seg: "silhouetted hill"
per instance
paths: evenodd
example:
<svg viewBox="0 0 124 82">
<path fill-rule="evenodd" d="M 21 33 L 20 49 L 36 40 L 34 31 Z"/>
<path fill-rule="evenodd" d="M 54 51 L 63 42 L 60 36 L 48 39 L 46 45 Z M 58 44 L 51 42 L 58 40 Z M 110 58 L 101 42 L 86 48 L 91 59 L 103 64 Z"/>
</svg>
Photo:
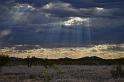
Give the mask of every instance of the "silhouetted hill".
<svg viewBox="0 0 124 82">
<path fill-rule="evenodd" d="M 32 65 L 45 65 L 43 64 L 47 65 L 51 65 L 55 64 L 60 65 L 117 65 L 119 64 L 124 65 L 124 58 L 114 59 L 103 59 L 96 56 L 86 57 L 81 58 L 77 59 L 73 59 L 66 57 L 67 58 L 53 59 L 46 59 L 31 57 L 33 58 L 19 58 L 4 56 L 0 56 L 0 66 L 7 65 L 27 65 L 29 63 Z"/>
<path fill-rule="evenodd" d="M 90 56 L 92 57 L 87 56 L 85 57 L 79 58 L 83 60 L 83 59 L 87 60 L 85 59 L 90 60 L 105 60 L 101 58 L 96 56 Z"/>
</svg>

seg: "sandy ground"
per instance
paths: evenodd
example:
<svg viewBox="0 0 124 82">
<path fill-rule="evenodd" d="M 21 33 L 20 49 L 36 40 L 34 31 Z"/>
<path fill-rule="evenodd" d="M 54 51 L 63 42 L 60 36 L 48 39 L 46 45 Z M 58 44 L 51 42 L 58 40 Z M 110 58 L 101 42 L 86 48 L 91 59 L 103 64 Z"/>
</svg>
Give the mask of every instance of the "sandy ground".
<svg viewBox="0 0 124 82">
<path fill-rule="evenodd" d="M 114 66 L 95 66 L 79 65 L 72 65 L 54 66 L 50 67 L 47 69 L 46 69 L 42 66 L 33 66 L 30 68 L 29 68 L 26 66 L 18 65 L 20 66 L 8 66 L 2 67 L 0 74 L 0 82 L 124 82 L 124 78 L 114 79 L 112 78 L 111 74 L 111 70 L 114 69 Z M 121 69 L 124 69 L 124 65 L 123 68 Z"/>
</svg>

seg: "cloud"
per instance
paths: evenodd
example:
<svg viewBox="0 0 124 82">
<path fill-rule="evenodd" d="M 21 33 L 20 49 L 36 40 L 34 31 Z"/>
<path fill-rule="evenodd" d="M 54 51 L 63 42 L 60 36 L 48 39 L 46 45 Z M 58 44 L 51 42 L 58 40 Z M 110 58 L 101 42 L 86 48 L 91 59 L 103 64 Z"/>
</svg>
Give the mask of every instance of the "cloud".
<svg viewBox="0 0 124 82">
<path fill-rule="evenodd" d="M 25 22 L 26 21 L 28 16 L 30 12 L 35 10 L 36 9 L 31 6 L 27 4 L 18 4 L 13 7 L 12 8 L 9 14 L 11 15 L 10 21 L 11 19 L 13 22 L 14 23 L 18 23 Z"/>
<path fill-rule="evenodd" d="M 44 12 L 50 13 L 54 15 L 54 16 L 63 17 L 67 17 L 73 15 L 78 15 L 78 11 L 79 13 L 78 9 L 73 8 L 71 5 L 72 4 L 60 2 L 52 2 L 50 3 L 49 3 L 43 6 L 42 9 Z"/>
<path fill-rule="evenodd" d="M 124 22 L 123 18 L 115 18 L 103 17 L 105 18 L 101 17 L 95 17 L 97 18 L 93 17 L 95 18 L 91 18 L 91 27 L 100 28 L 107 28 L 105 29 L 110 28 L 114 28 L 112 27 L 117 28 L 123 26 Z"/>
<path fill-rule="evenodd" d="M 89 26 L 89 18 L 85 18 L 77 17 L 70 17 L 69 20 L 65 21 L 64 20 L 64 25 L 67 26 L 73 26 L 78 25 Z"/>
<path fill-rule="evenodd" d="M 0 38 L 2 38 L 10 34 L 11 34 L 11 30 L 7 29 L 5 30 L 0 31 Z"/>
<path fill-rule="evenodd" d="M 58 9 L 69 8 L 70 10 L 69 6 L 70 7 L 72 6 L 68 3 L 56 2 L 51 2 L 43 6 L 43 9 Z"/>
<path fill-rule="evenodd" d="M 123 10 L 124 6 L 122 5 L 124 2 L 119 0 L 119 1 L 112 0 L 108 1 L 106 0 L 102 1 L 94 0 L 54 0 L 32 0 L 28 2 L 24 1 L 11 1 L 9 0 L 5 1 L 2 0 L 0 6 L 0 27 L 1 32 L 3 27 L 5 31 L 6 30 L 8 29 L 12 31 L 12 32 L 7 34 L 3 32 L 1 35 L 4 36 L 2 35 L 9 36 L 4 39 L 4 37 L 2 37 L 4 41 L 9 41 L 13 44 L 15 42 L 28 44 L 29 39 L 30 43 L 39 44 L 49 43 L 52 44 L 65 44 L 71 43 L 68 45 L 77 44 L 82 44 L 90 41 L 91 42 L 99 43 L 104 42 L 112 42 L 112 41 L 116 43 L 120 42 L 124 42 L 124 39 L 122 38 L 124 34 L 124 28 L 123 30 L 124 22 L 124 12 Z"/>
<path fill-rule="evenodd" d="M 49 3 L 43 6 L 44 12 L 47 12 L 52 14 L 56 16 L 63 17 L 79 16 L 113 16 L 111 17 L 123 16 L 123 12 L 124 14 L 123 9 L 124 8 L 118 8 L 112 7 L 114 8 L 104 6 L 102 7 L 97 6 L 89 7 L 77 7 L 72 5 L 72 3 L 60 2 L 54 3 L 56 2 L 52 2 L 50 3 Z M 86 3 L 81 3 L 84 4 Z"/>
</svg>

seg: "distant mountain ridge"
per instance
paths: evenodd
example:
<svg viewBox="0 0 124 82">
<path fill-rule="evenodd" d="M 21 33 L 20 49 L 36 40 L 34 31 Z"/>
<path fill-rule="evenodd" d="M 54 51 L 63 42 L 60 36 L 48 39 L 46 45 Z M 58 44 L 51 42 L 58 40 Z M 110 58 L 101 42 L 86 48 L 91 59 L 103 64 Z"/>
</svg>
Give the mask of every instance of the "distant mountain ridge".
<svg viewBox="0 0 124 82">
<path fill-rule="evenodd" d="M 26 57 L 28 58 L 19 58 L 4 56 L 0 56 L 0 65 L 27 65 L 29 63 L 32 65 L 45 65 L 43 64 L 48 65 L 56 65 L 54 64 L 59 65 L 116 65 L 121 64 L 119 65 L 124 65 L 124 58 L 114 59 L 103 59 L 95 56 L 89 57 L 85 57 L 78 59 L 73 59 L 66 57 L 67 58 L 55 59 L 46 59 L 31 57 L 33 58 Z"/>
<path fill-rule="evenodd" d="M 87 56 L 86 57 L 78 58 L 81 59 L 94 60 L 105 60 L 101 58 L 96 56 L 89 56 L 91 57 Z"/>
</svg>

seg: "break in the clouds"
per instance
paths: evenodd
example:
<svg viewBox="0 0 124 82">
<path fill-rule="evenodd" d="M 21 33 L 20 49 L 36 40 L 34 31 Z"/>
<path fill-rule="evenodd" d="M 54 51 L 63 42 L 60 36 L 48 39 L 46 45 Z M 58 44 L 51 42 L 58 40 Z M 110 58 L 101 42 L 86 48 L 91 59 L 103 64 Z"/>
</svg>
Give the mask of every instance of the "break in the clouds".
<svg viewBox="0 0 124 82">
<path fill-rule="evenodd" d="M 124 37 L 123 39 L 124 33 L 124 27 L 123 29 L 124 23 L 124 9 L 123 11 L 124 5 L 124 1 L 122 0 L 92 0 L 1 0 L 0 3 L 0 42 L 16 44 L 38 44 L 46 46 L 50 45 L 54 45 L 58 46 L 62 45 L 71 46 L 76 46 L 74 45 L 80 46 L 86 43 L 116 43 L 123 43 L 124 41 Z"/>
</svg>

